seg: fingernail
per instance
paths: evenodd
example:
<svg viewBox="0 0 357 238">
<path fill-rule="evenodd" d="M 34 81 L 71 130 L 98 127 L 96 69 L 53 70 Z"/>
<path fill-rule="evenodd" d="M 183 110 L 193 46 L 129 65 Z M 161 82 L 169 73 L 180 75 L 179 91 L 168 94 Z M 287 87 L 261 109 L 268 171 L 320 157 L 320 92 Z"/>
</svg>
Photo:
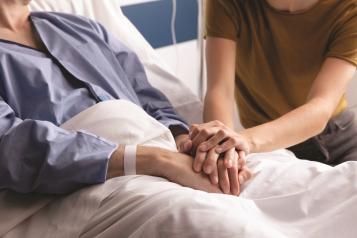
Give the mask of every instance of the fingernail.
<svg viewBox="0 0 357 238">
<path fill-rule="evenodd" d="M 213 168 L 209 165 L 205 167 L 205 173 L 210 174 L 212 169 Z"/>
<path fill-rule="evenodd" d="M 207 150 L 207 146 L 205 145 L 201 145 L 200 148 L 201 151 L 206 151 Z"/>
<path fill-rule="evenodd" d="M 216 150 L 217 153 L 222 153 L 222 148 L 220 147 L 219 146 Z"/>
<path fill-rule="evenodd" d="M 213 182 L 215 185 L 218 184 L 218 177 L 216 176 L 213 177 Z"/>
<path fill-rule="evenodd" d="M 233 163 L 231 159 L 230 158 L 227 162 L 228 169 L 229 168 L 231 168 Z"/>
</svg>

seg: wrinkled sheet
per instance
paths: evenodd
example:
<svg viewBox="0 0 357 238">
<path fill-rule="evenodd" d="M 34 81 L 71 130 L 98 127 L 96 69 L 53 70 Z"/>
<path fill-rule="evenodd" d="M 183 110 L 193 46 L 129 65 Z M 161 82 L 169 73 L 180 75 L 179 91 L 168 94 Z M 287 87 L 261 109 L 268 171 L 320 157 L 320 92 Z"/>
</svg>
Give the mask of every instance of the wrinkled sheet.
<svg viewBox="0 0 357 238">
<path fill-rule="evenodd" d="M 254 170 L 254 178 L 246 184 L 240 197 L 220 194 L 210 194 L 184 187 L 170 182 L 162 178 L 146 176 L 126 176 L 110 180 L 104 184 L 89 187 L 67 196 L 58 197 L 31 195 L 21 195 L 5 192 L 0 192 L 0 236 L 9 237 L 103 237 L 224 237 L 261 238 L 268 237 L 277 238 L 284 237 L 293 238 L 297 237 L 312 238 L 356 238 L 357 202 L 357 162 L 349 162 L 333 167 L 310 161 L 299 160 L 291 153 L 285 150 L 280 150 L 269 153 L 255 154 L 248 156 L 248 166 Z M 63 126 L 68 129 L 84 129 L 112 140 L 136 142 L 153 146 L 161 146 L 174 150 L 174 142 L 167 129 L 148 116 L 140 108 L 121 100 L 101 103 L 99 107 L 88 109 Z M 119 128 L 120 135 L 107 128 Z M 125 118 L 117 116 L 125 114 Z"/>
</svg>

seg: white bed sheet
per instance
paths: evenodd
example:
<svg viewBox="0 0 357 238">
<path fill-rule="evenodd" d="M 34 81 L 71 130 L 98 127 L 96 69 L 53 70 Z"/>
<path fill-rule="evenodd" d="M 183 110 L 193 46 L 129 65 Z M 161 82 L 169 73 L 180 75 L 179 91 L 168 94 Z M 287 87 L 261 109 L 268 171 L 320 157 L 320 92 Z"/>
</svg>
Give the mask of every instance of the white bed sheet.
<svg viewBox="0 0 357 238">
<path fill-rule="evenodd" d="M 4 237 L 78 237 L 80 233 L 84 237 L 143 237 L 147 238 L 162 237 L 198 237 L 285 238 L 356 238 L 357 202 L 357 162 L 350 162 L 334 167 L 314 162 L 299 160 L 286 150 L 281 150 L 270 153 L 255 154 L 248 156 L 248 166 L 254 170 L 254 177 L 245 187 L 240 197 L 218 194 L 210 194 L 184 187 L 170 182 L 162 178 L 146 176 L 126 176 L 111 180 L 102 185 L 86 188 L 66 197 L 56 198 L 46 197 L 42 198 L 17 196 L 17 201 L 5 204 L 0 193 L 0 204 L 5 210 L 0 210 L 9 215 L 6 220 L 17 215 L 23 220 L 12 220 L 13 228 L 8 233 L 2 227 Z M 174 143 L 166 128 L 148 116 L 138 107 L 128 102 L 122 101 L 116 102 L 108 101 L 98 105 L 101 109 L 89 109 L 62 126 L 68 129 L 84 129 L 108 139 L 131 143 L 142 143 L 174 149 Z M 117 134 L 110 128 L 121 128 Z M 32 202 L 21 203 L 22 199 L 32 201 Z M 45 206 L 36 205 L 43 200 Z M 32 213 L 28 212 L 32 206 Z"/>
</svg>

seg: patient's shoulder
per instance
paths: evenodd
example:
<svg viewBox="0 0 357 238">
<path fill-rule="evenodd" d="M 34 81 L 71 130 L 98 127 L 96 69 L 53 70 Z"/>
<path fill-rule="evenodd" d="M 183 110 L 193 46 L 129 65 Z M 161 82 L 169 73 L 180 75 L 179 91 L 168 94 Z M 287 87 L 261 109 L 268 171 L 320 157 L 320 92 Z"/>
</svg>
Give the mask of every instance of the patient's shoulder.
<svg viewBox="0 0 357 238">
<path fill-rule="evenodd" d="M 67 31 L 69 27 L 76 30 L 80 30 L 80 32 L 84 33 L 85 31 L 94 33 L 98 34 L 98 33 L 102 34 L 103 28 L 99 23 L 86 17 L 78 15 L 66 13 L 58 12 L 48 12 L 44 11 L 46 12 L 32 12 L 31 15 L 32 19 L 43 20 L 49 22 L 57 27 Z"/>
<path fill-rule="evenodd" d="M 31 15 L 32 19 L 36 19 L 45 20 L 50 22 L 56 25 L 69 25 L 73 26 L 84 27 L 93 28 L 93 25 L 97 25 L 98 23 L 84 16 L 66 13 L 58 12 L 49 12 L 45 11 L 43 12 L 32 12 Z"/>
</svg>

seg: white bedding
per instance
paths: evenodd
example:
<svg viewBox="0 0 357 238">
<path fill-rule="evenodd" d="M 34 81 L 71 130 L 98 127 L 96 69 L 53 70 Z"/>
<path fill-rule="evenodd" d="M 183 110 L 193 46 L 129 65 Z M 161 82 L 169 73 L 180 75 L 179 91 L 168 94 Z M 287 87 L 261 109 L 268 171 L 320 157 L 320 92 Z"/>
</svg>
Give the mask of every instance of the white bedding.
<svg viewBox="0 0 357 238">
<path fill-rule="evenodd" d="M 0 192 L 0 205 L 1 211 L 0 222 L 0 237 L 78 237 L 81 233 L 83 237 L 166 237 L 203 237 L 278 238 L 282 237 L 293 238 L 356 238 L 357 202 L 357 162 L 348 162 L 336 167 L 331 167 L 318 163 L 296 159 L 291 153 L 282 150 L 270 153 L 249 155 L 248 164 L 254 171 L 254 177 L 245 187 L 240 197 L 218 194 L 210 194 L 177 185 L 162 178 L 146 176 L 126 176 L 111 180 L 104 184 L 83 189 L 66 197 L 56 198 L 30 195 L 22 196 L 6 192 Z M 141 143 L 175 149 L 172 138 L 166 128 L 148 116 L 137 106 L 125 101 L 108 101 L 87 110 L 63 126 L 68 129 L 85 129 L 109 139 L 120 142 Z"/>
</svg>

